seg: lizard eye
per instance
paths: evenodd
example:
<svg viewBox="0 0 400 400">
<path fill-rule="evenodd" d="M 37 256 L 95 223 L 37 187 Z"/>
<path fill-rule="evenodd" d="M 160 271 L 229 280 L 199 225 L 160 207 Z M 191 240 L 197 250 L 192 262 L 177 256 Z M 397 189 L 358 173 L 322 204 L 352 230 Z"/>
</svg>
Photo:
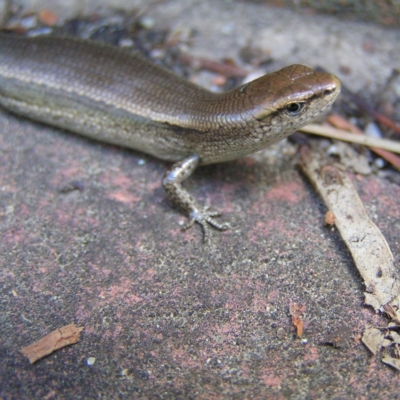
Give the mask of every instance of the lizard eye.
<svg viewBox="0 0 400 400">
<path fill-rule="evenodd" d="M 288 114 L 291 116 L 296 116 L 300 114 L 303 110 L 305 106 L 305 103 L 303 102 L 295 102 L 291 103 L 288 103 L 284 108 L 287 114 Z"/>
</svg>

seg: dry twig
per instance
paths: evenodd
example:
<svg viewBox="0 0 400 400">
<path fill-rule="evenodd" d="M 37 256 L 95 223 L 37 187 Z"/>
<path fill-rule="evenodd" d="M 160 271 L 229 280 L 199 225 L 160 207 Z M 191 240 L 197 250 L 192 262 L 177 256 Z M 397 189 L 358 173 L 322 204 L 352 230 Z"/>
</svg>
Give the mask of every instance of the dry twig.
<svg viewBox="0 0 400 400">
<path fill-rule="evenodd" d="M 400 154 L 400 143 L 392 140 L 385 139 L 381 139 L 369 137 L 365 135 L 356 135 L 343 130 L 336 129 L 326 125 L 310 124 L 300 129 L 303 132 L 309 133 L 330 138 L 364 145 L 369 147 L 373 147 L 383 149 Z"/>
</svg>

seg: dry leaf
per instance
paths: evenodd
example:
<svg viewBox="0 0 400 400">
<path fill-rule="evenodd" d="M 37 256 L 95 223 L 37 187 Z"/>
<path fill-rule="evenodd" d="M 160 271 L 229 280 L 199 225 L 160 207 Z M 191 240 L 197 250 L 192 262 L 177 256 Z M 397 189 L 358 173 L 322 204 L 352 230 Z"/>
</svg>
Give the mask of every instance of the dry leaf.
<svg viewBox="0 0 400 400">
<path fill-rule="evenodd" d="M 366 303 L 372 306 L 376 311 L 385 312 L 396 322 L 400 323 L 400 281 L 398 272 L 394 264 L 393 256 L 387 243 L 381 232 L 368 216 L 363 204 L 347 174 L 334 166 L 320 154 L 305 148 L 302 151 L 302 169 L 317 189 L 329 209 L 335 216 L 335 224 L 339 231 L 351 254 L 358 270 L 364 280 L 366 288 L 365 299 Z"/>
<path fill-rule="evenodd" d="M 363 334 L 362 341 L 375 356 L 382 350 L 383 352 L 382 362 L 400 371 L 400 335 L 395 331 L 399 329 L 399 326 L 390 325 L 386 328 L 377 328 L 370 326 L 366 328 Z"/>
<path fill-rule="evenodd" d="M 382 363 L 383 361 L 386 365 L 387 364 L 400 371 L 400 359 L 392 357 L 388 355 L 386 355 L 382 358 Z"/>
<path fill-rule="evenodd" d="M 371 352 L 375 355 L 380 351 L 383 346 L 385 336 L 381 329 L 378 329 L 370 326 L 366 328 L 362 337 L 362 341 Z"/>
</svg>

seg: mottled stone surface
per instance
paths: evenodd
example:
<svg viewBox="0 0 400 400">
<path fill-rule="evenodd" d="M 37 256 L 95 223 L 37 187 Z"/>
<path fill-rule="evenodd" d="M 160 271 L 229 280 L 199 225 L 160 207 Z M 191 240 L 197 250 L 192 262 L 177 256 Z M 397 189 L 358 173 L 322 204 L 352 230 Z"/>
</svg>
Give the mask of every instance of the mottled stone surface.
<svg viewBox="0 0 400 400">
<path fill-rule="evenodd" d="M 199 169 L 185 185 L 198 199 L 225 212 L 223 219 L 233 221 L 234 230 L 214 234 L 211 246 L 202 246 L 199 227 L 181 233 L 179 223 L 187 221 L 170 206 L 161 187 L 161 178 L 168 165 L 142 154 L 92 141 L 0 112 L 0 397 L 5 399 L 178 398 L 273 398 L 277 399 L 364 398 L 397 398 L 399 375 L 372 357 L 361 343 L 359 337 L 366 323 L 384 324 L 384 320 L 363 305 L 363 285 L 338 231 L 323 226 L 325 208 L 310 185 L 297 169 L 295 149 L 284 142 L 257 156 Z M 375 175 L 354 180 L 369 213 L 386 237 L 399 267 L 400 251 L 400 187 Z M 32 365 L 19 353 L 19 349 L 55 329 L 72 322 L 85 327 L 79 343 L 63 349 Z M 304 306 L 304 339 L 295 338 L 288 307 L 295 302 Z M 325 344 L 330 333 L 349 331 L 351 336 L 338 349 Z M 93 365 L 86 364 L 89 357 L 96 357 Z"/>
</svg>

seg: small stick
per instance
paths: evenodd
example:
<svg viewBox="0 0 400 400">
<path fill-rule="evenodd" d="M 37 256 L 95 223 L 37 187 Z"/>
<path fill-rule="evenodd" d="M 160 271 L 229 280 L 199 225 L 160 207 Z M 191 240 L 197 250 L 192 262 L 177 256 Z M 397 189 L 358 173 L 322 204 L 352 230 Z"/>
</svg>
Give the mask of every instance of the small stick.
<svg viewBox="0 0 400 400">
<path fill-rule="evenodd" d="M 329 126 L 323 125 L 314 124 L 310 124 L 300 129 L 300 131 L 330 138 L 344 141 L 349 142 L 361 144 L 369 147 L 373 147 L 383 149 L 400 154 L 400 143 L 392 140 L 384 139 L 374 138 L 364 135 L 356 135 L 343 130 L 336 129 Z"/>
<path fill-rule="evenodd" d="M 363 131 L 355 125 L 349 122 L 338 114 L 335 114 L 328 116 L 327 121 L 335 127 L 340 129 L 347 130 L 353 133 L 357 134 L 364 135 Z M 371 147 L 371 150 L 379 156 L 391 164 L 395 168 L 400 171 L 400 157 L 393 153 L 389 151 L 385 150 L 379 148 Z"/>
</svg>

